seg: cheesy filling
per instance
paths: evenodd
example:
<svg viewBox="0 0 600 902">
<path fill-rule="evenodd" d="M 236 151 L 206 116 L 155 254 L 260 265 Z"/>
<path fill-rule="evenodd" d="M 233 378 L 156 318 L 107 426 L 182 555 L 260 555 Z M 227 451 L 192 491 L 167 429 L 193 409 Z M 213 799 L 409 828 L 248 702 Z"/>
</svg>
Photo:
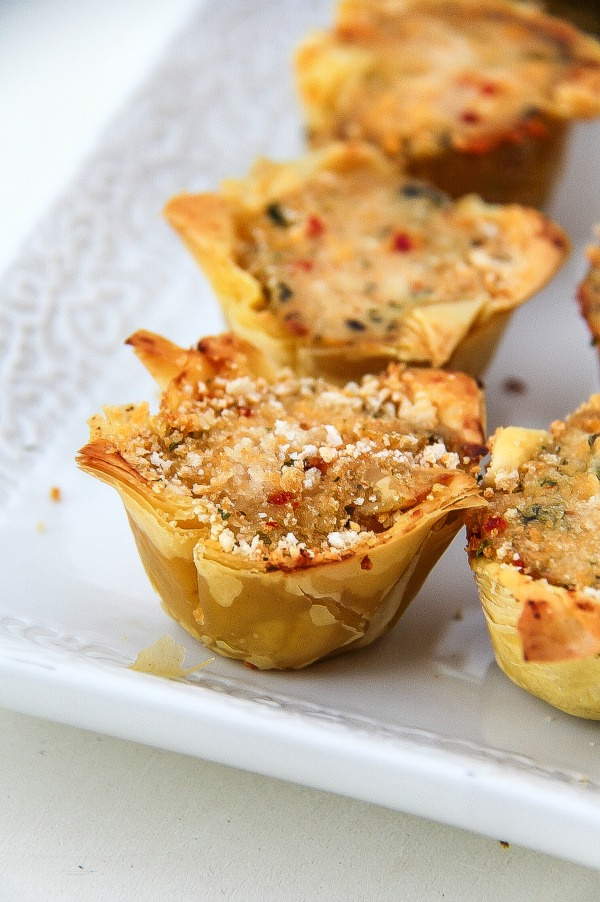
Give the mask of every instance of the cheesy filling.
<svg viewBox="0 0 600 902">
<path fill-rule="evenodd" d="M 238 263 L 262 284 L 267 307 L 290 334 L 317 346 L 341 346 L 367 342 L 396 344 L 403 332 L 407 315 L 413 307 L 457 301 L 478 301 L 514 305 L 530 277 L 529 242 L 547 228 L 549 242 L 565 244 L 565 238 L 544 219 L 532 221 L 533 211 L 513 210 L 513 220 L 499 225 L 497 208 L 469 198 L 453 204 L 439 191 L 414 180 L 392 179 L 366 167 L 347 172 L 320 171 L 306 184 L 253 214 L 244 212 L 235 253 Z"/>
<path fill-rule="evenodd" d="M 573 78 L 576 93 L 576 82 L 599 85 L 600 63 L 597 52 L 578 60 L 575 44 L 578 39 L 575 30 L 552 18 L 520 12 L 517 4 L 489 3 L 425 2 L 416 3 L 348 2 L 341 4 L 338 22 L 323 50 L 324 58 L 318 65 L 313 76 L 316 80 L 328 57 L 332 73 L 346 66 L 348 75 L 327 98 L 334 112 L 333 137 L 373 140 L 389 153 L 405 152 L 411 155 L 438 153 L 451 147 L 472 152 L 486 151 L 497 140 L 523 137 L 514 130 L 542 138 L 544 127 L 539 113 L 569 116 L 573 91 L 561 95 L 562 84 Z M 581 71 L 574 77 L 576 65 L 581 63 Z M 305 87 L 309 103 L 312 89 Z"/>
<path fill-rule="evenodd" d="M 497 470 L 484 493 L 490 503 L 490 508 L 482 514 L 476 515 L 477 527 L 470 532 L 469 553 L 510 564 L 536 579 L 542 578 L 555 585 L 575 589 L 600 590 L 600 414 L 600 406 L 595 408 L 587 406 L 574 414 L 564 423 L 553 423 L 547 440 L 536 457 L 514 470 Z"/>
</svg>

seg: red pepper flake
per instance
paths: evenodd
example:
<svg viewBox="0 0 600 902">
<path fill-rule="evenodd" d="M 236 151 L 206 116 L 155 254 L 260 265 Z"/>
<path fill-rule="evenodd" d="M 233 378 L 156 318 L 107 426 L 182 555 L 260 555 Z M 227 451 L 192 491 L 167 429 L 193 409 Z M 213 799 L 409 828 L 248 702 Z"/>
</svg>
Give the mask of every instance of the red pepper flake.
<svg viewBox="0 0 600 902">
<path fill-rule="evenodd" d="M 323 234 L 325 230 L 325 225 L 323 221 L 319 216 L 311 215 L 307 218 L 306 229 L 306 235 L 310 238 L 316 238 Z"/>
<path fill-rule="evenodd" d="M 303 464 L 304 472 L 312 468 L 316 468 L 323 474 L 327 471 L 328 465 L 321 457 L 313 456 L 314 457 L 309 457 L 304 460 Z"/>
<path fill-rule="evenodd" d="M 295 316 L 286 319 L 286 326 L 289 331 L 294 335 L 301 337 L 306 336 L 310 331 L 308 327 L 303 323 Z"/>
<path fill-rule="evenodd" d="M 518 554 L 513 556 L 512 563 L 522 574 L 525 569 L 525 563 Z"/>
<path fill-rule="evenodd" d="M 405 232 L 396 232 L 392 238 L 392 246 L 394 251 L 402 253 L 408 252 L 414 249 L 415 245 L 414 241 L 410 235 Z"/>
<path fill-rule="evenodd" d="M 289 502 L 292 502 L 293 497 L 293 493 L 281 490 L 272 493 L 267 496 L 268 503 L 276 505 L 283 505 Z"/>
<path fill-rule="evenodd" d="M 267 520 L 265 525 L 269 527 L 276 528 L 279 524 L 275 521 L 270 519 L 268 520 Z"/>
<path fill-rule="evenodd" d="M 461 113 L 459 117 L 460 121 L 464 124 L 473 125 L 481 123 L 481 118 L 479 114 L 471 110 L 466 110 Z"/>
<path fill-rule="evenodd" d="M 463 72 L 457 79 L 457 83 L 459 87 L 472 91 L 476 91 L 484 95 L 493 96 L 497 94 L 502 90 L 502 86 L 499 82 L 488 79 L 481 78 L 476 72 Z"/>
<path fill-rule="evenodd" d="M 307 259 L 297 259 L 291 264 L 292 268 L 306 272 L 311 272 L 314 268 L 314 261 Z"/>
<path fill-rule="evenodd" d="M 374 565 L 368 555 L 366 555 L 361 559 L 360 566 L 362 570 L 370 571 Z"/>
<path fill-rule="evenodd" d="M 239 415 L 244 417 L 249 418 L 253 416 L 253 411 L 249 408 L 245 406 L 238 406 L 238 411 Z"/>
<path fill-rule="evenodd" d="M 505 136 L 507 141 L 514 144 L 521 144 L 528 138 L 535 140 L 546 140 L 549 136 L 549 129 L 545 122 L 538 116 L 531 116 L 515 126 L 513 130 Z"/>
<path fill-rule="evenodd" d="M 547 139 L 549 135 L 549 130 L 545 123 L 540 118 L 534 117 L 526 121 L 525 128 L 527 134 L 534 139 L 543 140 Z"/>
<path fill-rule="evenodd" d="M 503 532 L 507 527 L 507 522 L 504 517 L 491 515 L 487 518 L 483 524 L 482 527 L 483 532 L 489 534 L 493 532 Z"/>
<path fill-rule="evenodd" d="M 500 87 L 497 83 L 491 82 L 483 82 L 480 86 L 480 90 L 482 94 L 489 96 L 494 96 L 500 92 Z"/>
<path fill-rule="evenodd" d="M 461 149 L 465 153 L 476 155 L 481 155 L 492 152 L 501 144 L 501 137 L 497 135 L 489 135 L 485 136 L 470 137 Z M 507 139 L 510 140 L 510 135 Z"/>
</svg>

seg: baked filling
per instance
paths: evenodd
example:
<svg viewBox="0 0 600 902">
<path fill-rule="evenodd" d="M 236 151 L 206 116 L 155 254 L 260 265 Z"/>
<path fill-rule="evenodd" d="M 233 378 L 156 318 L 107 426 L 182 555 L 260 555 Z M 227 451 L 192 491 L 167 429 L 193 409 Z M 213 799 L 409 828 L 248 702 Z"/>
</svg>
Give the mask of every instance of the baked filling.
<svg viewBox="0 0 600 902">
<path fill-rule="evenodd" d="M 411 371 L 392 364 L 385 373 L 337 388 L 314 378 L 297 378 L 285 370 L 272 380 L 250 373 L 244 364 L 243 344 L 228 340 L 229 360 L 220 371 L 201 379 L 192 364 L 163 394 L 158 412 L 152 415 L 147 404 L 109 410 L 91 421 L 91 437 L 109 444 L 162 507 L 173 507 L 178 525 L 194 524 L 206 540 L 231 556 L 265 567 L 291 568 L 339 558 L 377 543 L 399 515 L 427 498 L 443 493 L 458 471 L 474 469 L 483 449 L 481 428 L 449 424 L 453 412 L 440 410 L 437 404 L 463 405 L 477 399 L 478 391 L 468 376 Z M 437 380 L 440 386 L 439 402 L 432 396 Z M 199 344 L 201 355 L 212 341 L 206 340 Z"/>
<path fill-rule="evenodd" d="M 517 466 L 512 466 L 510 458 L 494 466 L 484 482 L 484 494 L 490 505 L 485 514 L 473 514 L 469 544 L 470 555 L 512 565 L 525 575 L 535 579 L 543 579 L 556 586 L 589 591 L 600 600 L 600 527 L 600 394 L 564 421 L 553 422 L 549 432 L 530 433 L 538 447 L 533 455 Z M 495 441 L 505 446 L 516 435 L 519 444 L 519 430 L 499 430 Z"/>
<path fill-rule="evenodd" d="M 453 204 L 445 194 L 416 180 L 394 177 L 374 169 L 361 168 L 348 172 L 321 171 L 305 184 L 240 221 L 240 234 L 234 250 L 237 261 L 263 286 L 265 302 L 285 331 L 316 345 L 350 345 L 366 341 L 395 344 L 400 340 L 412 311 L 434 305 L 469 302 L 500 309 L 513 307 L 531 287 L 532 265 L 530 255 L 535 240 L 551 262 L 568 246 L 563 232 L 542 215 L 514 207 L 501 216 L 496 208 L 470 197 Z"/>
<path fill-rule="evenodd" d="M 426 156 L 452 149 L 479 154 L 491 151 L 499 142 L 544 137 L 547 117 L 567 119 L 597 116 L 600 112 L 600 43 L 567 23 L 543 14 L 537 6 L 490 0 L 439 3 L 431 0 L 346 0 L 338 5 L 337 20 L 331 31 L 309 36 L 298 49 L 296 61 L 301 96 L 308 110 L 310 131 L 314 140 L 361 139 L 372 141 L 392 155 Z"/>
<path fill-rule="evenodd" d="M 434 188 L 403 175 L 379 151 L 365 144 L 339 143 L 287 163 L 259 160 L 245 179 L 224 181 L 219 193 L 177 195 L 167 205 L 165 214 L 197 259 L 213 285 L 232 328 L 284 364 L 311 375 L 328 373 L 322 362 L 328 358 L 343 360 L 340 373 L 347 378 L 359 371 L 379 371 L 388 359 L 444 366 L 469 338 L 476 356 L 485 357 L 485 342 L 478 343 L 478 335 L 486 326 L 502 328 L 510 312 L 547 283 L 567 257 L 570 242 L 561 227 L 536 210 L 518 205 L 488 204 L 472 194 L 454 202 Z M 468 365 L 451 366 L 477 374 L 484 366 Z"/>
<path fill-rule="evenodd" d="M 600 719 L 600 547 L 597 541 L 600 527 L 600 395 L 594 395 L 564 422 L 555 421 L 548 431 L 511 427 L 498 429 L 490 442 L 492 455 L 481 487 L 489 508 L 467 514 L 468 551 L 496 660 L 501 669 L 518 685 L 562 711 L 581 717 Z"/>
</svg>

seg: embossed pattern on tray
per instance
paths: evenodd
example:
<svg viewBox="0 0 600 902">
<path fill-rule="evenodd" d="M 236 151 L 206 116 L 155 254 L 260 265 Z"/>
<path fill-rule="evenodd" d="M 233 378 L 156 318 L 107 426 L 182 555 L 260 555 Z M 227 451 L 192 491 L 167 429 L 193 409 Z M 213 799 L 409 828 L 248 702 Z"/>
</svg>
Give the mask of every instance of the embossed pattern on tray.
<svg viewBox="0 0 600 902">
<path fill-rule="evenodd" d="M 178 684 L 198 687 L 274 711 L 359 734 L 390 743 L 408 744 L 422 750 L 437 751 L 444 754 L 467 755 L 474 762 L 500 764 L 507 762 L 513 772 L 536 777 L 548 778 L 566 786 L 580 787 L 584 779 L 587 792 L 600 798 L 600 784 L 577 772 L 542 766 L 527 755 L 508 754 L 499 749 L 421 729 L 400 726 L 326 707 L 276 692 L 265 692 L 239 679 L 233 679 L 200 671 L 177 680 Z M 35 646 L 41 660 L 51 665 L 55 652 L 66 652 L 71 656 L 82 658 L 100 668 L 126 667 L 133 662 L 109 647 L 100 645 L 16 618 L 0 618 L 0 638 L 13 639 L 20 645 Z"/>
<path fill-rule="evenodd" d="M 207 5 L 192 19 L 150 81 L 107 130 L 99 150 L 88 159 L 68 193 L 48 212 L 0 283 L 0 507 L 33 464 L 71 408 L 86 393 L 142 313 L 160 305 L 171 286 L 175 261 L 181 251 L 175 241 L 165 241 L 166 229 L 159 216 L 164 200 L 183 187 L 201 189 L 247 167 L 256 153 L 291 154 L 302 138 L 289 71 L 289 52 L 306 24 L 327 18 L 328 5 L 320 0 L 300 4 L 302 8 L 262 0 L 254 4 L 251 16 L 243 0 Z M 197 276 L 190 270 L 181 270 L 178 292 L 194 297 Z M 229 23 L 244 19 L 244 42 Z"/>
</svg>

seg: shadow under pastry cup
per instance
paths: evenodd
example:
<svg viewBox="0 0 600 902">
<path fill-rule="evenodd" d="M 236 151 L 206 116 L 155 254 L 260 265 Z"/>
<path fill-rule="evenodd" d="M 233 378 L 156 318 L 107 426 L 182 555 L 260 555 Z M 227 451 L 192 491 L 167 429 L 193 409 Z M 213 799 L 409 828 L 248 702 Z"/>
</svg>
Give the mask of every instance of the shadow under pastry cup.
<svg viewBox="0 0 600 902">
<path fill-rule="evenodd" d="M 296 79 L 310 143 L 316 147 L 335 139 L 360 139 L 372 142 L 409 172 L 431 182 L 455 197 L 474 191 L 490 202 L 514 202 L 543 207 L 561 172 L 566 138 L 573 122 L 600 116 L 600 43 L 570 23 L 545 14 L 538 5 L 497 0 L 461 0 L 449 4 L 428 0 L 341 0 L 333 27 L 306 35 L 295 53 Z"/>
<path fill-rule="evenodd" d="M 482 503 L 475 475 L 484 446 L 483 404 L 480 389 L 468 375 L 391 366 L 387 371 L 344 388 L 274 370 L 256 349 L 230 334 L 205 339 L 189 352 L 152 333 L 138 332 L 128 340 L 163 389 L 158 412 L 152 415 L 147 404 L 110 407 L 90 420 L 90 442 L 78 454 L 79 467 L 117 489 L 123 501 L 143 564 L 168 613 L 192 635 L 214 651 L 261 669 L 298 669 L 324 657 L 370 644 L 394 625 L 464 521 L 465 511 Z"/>
<path fill-rule="evenodd" d="M 497 663 L 513 682 L 562 711 L 585 718 L 600 719 L 600 488 L 600 395 L 594 395 L 565 421 L 555 421 L 548 431 L 510 427 L 497 430 L 490 442 L 493 451 L 481 488 L 490 506 L 468 515 L 467 528 L 469 561 L 475 577 Z"/>
<path fill-rule="evenodd" d="M 514 310 L 551 279 L 568 255 L 569 239 L 558 225 L 538 211 L 518 205 L 491 205 L 472 195 L 453 201 L 439 190 L 403 174 L 383 155 L 369 144 L 339 142 L 286 163 L 259 159 L 245 178 L 223 181 L 219 192 L 177 195 L 166 204 L 165 216 L 187 245 L 214 289 L 230 327 L 278 363 L 301 373 L 344 381 L 382 368 L 390 361 L 460 370 L 478 378 L 485 370 Z"/>
</svg>

